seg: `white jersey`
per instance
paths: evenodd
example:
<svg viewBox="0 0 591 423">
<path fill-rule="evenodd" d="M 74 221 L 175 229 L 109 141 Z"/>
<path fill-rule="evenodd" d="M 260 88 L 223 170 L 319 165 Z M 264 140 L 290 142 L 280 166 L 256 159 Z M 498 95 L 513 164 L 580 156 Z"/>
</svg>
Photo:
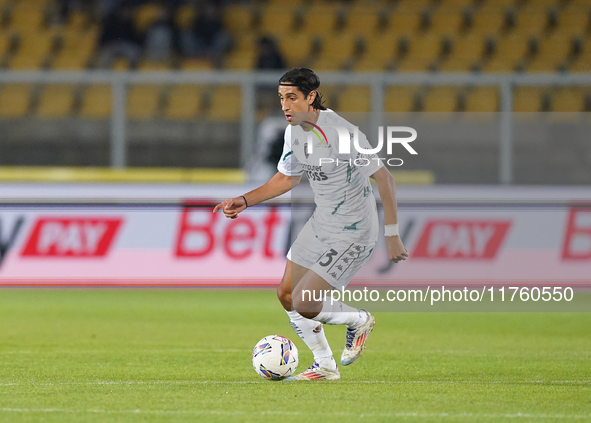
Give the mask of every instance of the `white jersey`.
<svg viewBox="0 0 591 423">
<path fill-rule="evenodd" d="M 356 127 L 331 110 L 321 111 L 312 131 L 306 131 L 300 126 L 288 126 L 285 131 L 283 153 L 277 167 L 279 172 L 288 176 L 307 175 L 315 197 L 316 208 L 310 220 L 314 232 L 318 238 L 346 240 L 366 245 L 375 244 L 378 234 L 378 219 L 376 203 L 369 177 L 384 165 L 375 155 L 359 154 L 355 148 L 352 141 Z M 348 129 L 350 136 L 350 154 L 339 154 L 338 131 L 333 126 L 338 126 Z M 364 134 L 359 131 L 359 146 L 365 149 L 372 148 Z M 312 153 L 308 148 L 312 143 Z"/>
</svg>

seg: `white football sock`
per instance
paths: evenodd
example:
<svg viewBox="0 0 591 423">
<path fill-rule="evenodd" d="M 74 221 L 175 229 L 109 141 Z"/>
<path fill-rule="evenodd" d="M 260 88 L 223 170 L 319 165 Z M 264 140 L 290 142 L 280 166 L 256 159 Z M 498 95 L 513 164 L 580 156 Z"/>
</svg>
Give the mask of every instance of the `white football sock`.
<svg viewBox="0 0 591 423">
<path fill-rule="evenodd" d="M 344 303 L 337 301 L 332 302 L 330 301 L 325 301 L 322 306 L 322 310 L 313 320 L 332 325 L 342 324 L 347 325 L 348 328 L 355 328 L 363 324 L 367 318 L 367 313 L 361 310 L 352 307 Z"/>
<path fill-rule="evenodd" d="M 286 312 L 290 318 L 290 324 L 299 337 L 303 340 L 313 353 L 316 364 L 317 363 L 323 368 L 334 370 L 336 369 L 336 363 L 334 360 L 331 349 L 328 343 L 321 323 L 304 317 L 295 311 L 286 311 Z"/>
</svg>

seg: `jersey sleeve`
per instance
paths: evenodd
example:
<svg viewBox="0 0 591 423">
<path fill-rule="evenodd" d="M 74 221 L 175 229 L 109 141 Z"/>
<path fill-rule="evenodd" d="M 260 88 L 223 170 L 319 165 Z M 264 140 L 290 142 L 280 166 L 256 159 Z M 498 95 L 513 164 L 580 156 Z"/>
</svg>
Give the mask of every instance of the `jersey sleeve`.
<svg viewBox="0 0 591 423">
<path fill-rule="evenodd" d="M 303 170 L 301 165 L 295 156 L 291 147 L 291 128 L 289 125 L 285 130 L 283 151 L 278 163 L 277 168 L 279 172 L 287 176 L 299 176 L 303 174 Z"/>
<path fill-rule="evenodd" d="M 357 160 L 360 164 L 356 165 L 357 170 L 365 177 L 369 177 L 384 166 L 382 160 L 380 160 L 378 155 L 374 153 L 372 154 L 362 153 L 358 152 L 351 140 L 351 153 L 344 159 L 348 160 L 349 158 L 353 161 Z M 359 145 L 361 148 L 366 150 L 374 148 L 369 142 L 366 136 L 363 132 L 359 131 Z M 366 165 L 361 165 L 362 162 Z"/>
</svg>

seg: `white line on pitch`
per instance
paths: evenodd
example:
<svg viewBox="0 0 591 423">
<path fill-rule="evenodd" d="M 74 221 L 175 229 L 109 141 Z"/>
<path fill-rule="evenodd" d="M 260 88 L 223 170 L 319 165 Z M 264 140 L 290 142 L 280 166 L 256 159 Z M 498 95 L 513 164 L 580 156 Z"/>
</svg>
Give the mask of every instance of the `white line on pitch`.
<svg viewBox="0 0 591 423">
<path fill-rule="evenodd" d="M 479 414 L 471 413 L 421 413 L 417 412 L 371 413 L 339 412 L 329 412 L 307 411 L 308 412 L 272 410 L 249 412 L 234 410 L 142 410 L 138 409 L 132 410 L 76 409 L 38 408 L 40 409 L 28 408 L 0 408 L 0 411 L 6 412 L 23 413 L 85 413 L 108 414 L 157 414 L 164 415 L 177 414 L 200 415 L 206 414 L 231 415 L 292 415 L 301 416 L 310 415 L 372 417 L 407 417 L 430 418 L 434 417 L 441 418 L 475 418 L 479 417 L 494 418 L 563 419 L 588 419 L 591 415 L 553 414 L 510 413 L 503 414 L 483 413 Z"/>
<path fill-rule="evenodd" d="M 216 381 L 207 380 L 203 381 L 107 381 L 85 382 L 28 382 L 0 383 L 0 386 L 63 386 L 74 385 L 78 386 L 83 385 L 91 386 L 112 385 L 205 385 L 209 384 L 214 385 L 239 384 L 262 384 L 275 383 L 268 381 L 261 380 L 247 381 Z M 391 384 L 395 385 L 400 384 L 457 384 L 480 385 L 491 385 L 498 384 L 517 385 L 552 384 L 556 385 L 569 384 L 590 384 L 591 380 L 581 380 L 545 381 L 541 380 L 527 381 L 447 381 L 443 380 L 425 381 L 410 380 L 408 381 L 385 381 L 381 380 L 371 381 L 329 381 L 329 383 L 344 384 Z M 290 386 L 292 382 L 282 382 Z M 326 381 L 322 381 L 319 383 L 326 383 Z"/>
<path fill-rule="evenodd" d="M 110 354 L 121 351 L 125 352 L 144 353 L 176 353 L 180 352 L 195 353 L 245 353 L 246 349 L 208 349 L 204 348 L 200 349 L 182 348 L 175 348 L 159 350 L 157 349 L 133 349 L 123 348 L 120 350 L 42 350 L 37 351 L 33 350 L 15 351 L 0 351 L 0 355 L 17 355 L 21 354 L 25 355 L 36 354 L 42 354 L 46 355 L 55 354 L 101 354 L 106 353 Z M 251 354 L 249 350 L 247 354 Z"/>
</svg>

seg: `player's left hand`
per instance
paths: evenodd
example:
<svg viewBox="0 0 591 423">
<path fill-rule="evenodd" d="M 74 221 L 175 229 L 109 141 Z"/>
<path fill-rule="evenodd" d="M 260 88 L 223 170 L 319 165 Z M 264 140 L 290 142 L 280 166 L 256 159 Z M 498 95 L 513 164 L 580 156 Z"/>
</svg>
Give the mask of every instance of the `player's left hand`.
<svg viewBox="0 0 591 423">
<path fill-rule="evenodd" d="M 389 258 L 389 259 L 395 263 L 397 263 L 408 258 L 408 252 L 404 246 L 399 236 L 385 236 L 386 240 Z"/>
</svg>

